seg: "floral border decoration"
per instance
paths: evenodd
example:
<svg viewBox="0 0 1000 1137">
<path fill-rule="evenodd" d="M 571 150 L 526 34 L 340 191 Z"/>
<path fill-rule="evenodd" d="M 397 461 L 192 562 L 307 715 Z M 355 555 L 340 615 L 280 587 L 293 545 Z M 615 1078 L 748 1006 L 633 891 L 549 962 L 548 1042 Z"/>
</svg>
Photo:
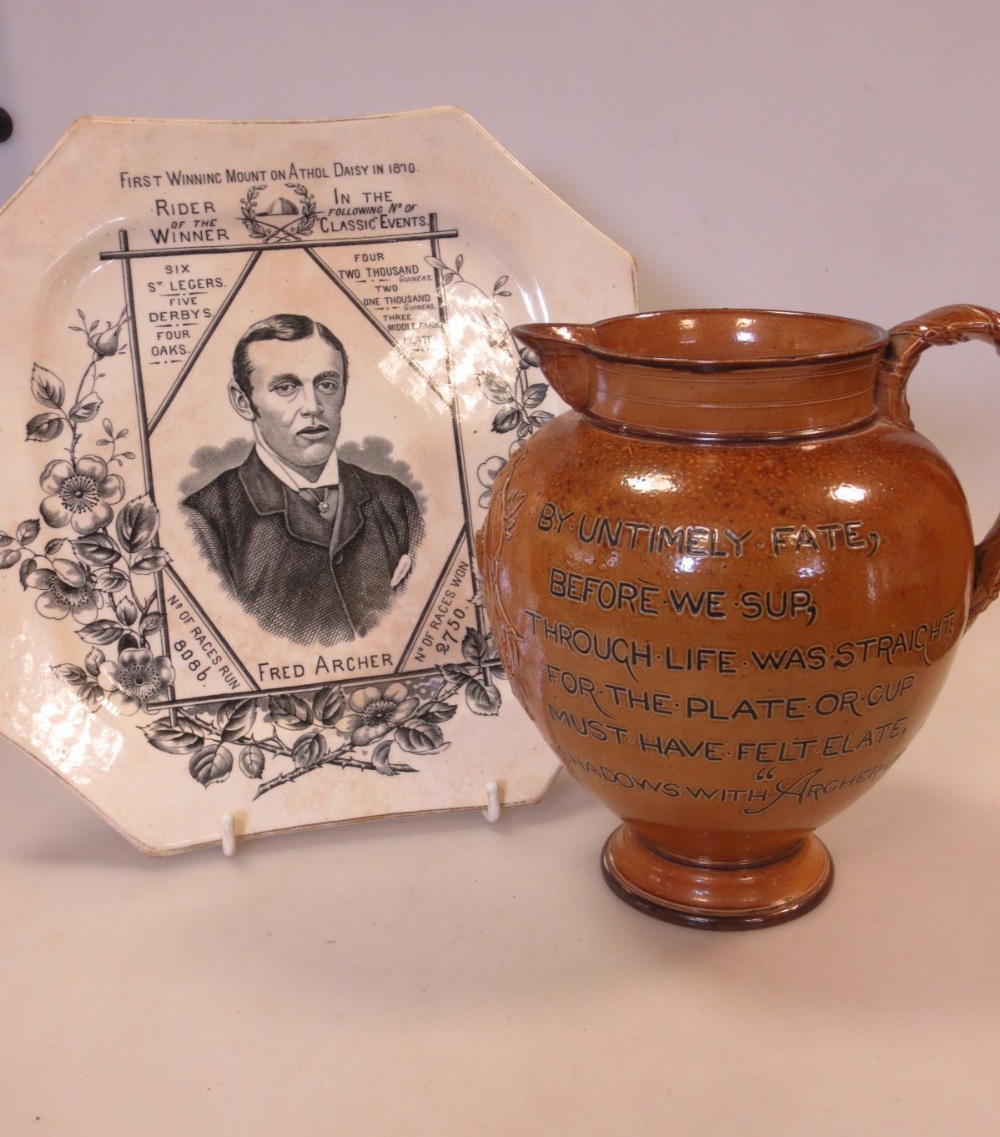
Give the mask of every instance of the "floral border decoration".
<svg viewBox="0 0 1000 1137">
<path fill-rule="evenodd" d="M 118 448 L 129 433 L 127 428 L 116 430 L 107 416 L 96 422 L 103 404 L 99 389 L 105 361 L 127 350 L 121 339 L 127 313 L 123 311 L 116 322 L 87 321 L 83 311 L 77 310 L 81 322 L 69 329 L 84 336 L 91 356 L 69 399 L 67 386 L 57 374 L 36 363 L 31 374 L 31 392 L 43 409 L 26 424 L 26 441 L 48 444 L 63 439 L 65 456 L 49 460 L 38 479 L 44 495 L 39 507 L 40 517 L 21 521 L 13 535 L 0 531 L 0 569 L 17 568 L 22 589 L 36 591 L 35 608 L 42 617 L 55 620 L 73 619 L 79 637 L 91 647 L 82 666 L 66 663 L 53 668 L 92 711 L 107 701 L 126 714 L 135 713 L 152 698 L 166 694 L 175 677 L 169 659 L 155 648 L 165 624 L 156 589 L 156 577 L 170 558 L 156 543 L 160 517 L 148 494 L 123 503 L 126 481 L 111 469 L 135 458 L 133 451 Z M 57 533 L 38 548 L 43 523 Z"/>
<path fill-rule="evenodd" d="M 188 756 L 190 775 L 205 786 L 226 779 L 237 764 L 243 774 L 260 783 L 253 799 L 325 765 L 392 776 L 420 772 L 406 761 L 393 760 L 393 747 L 417 756 L 437 755 L 449 746 L 441 727 L 459 710 L 455 697 L 463 688 L 467 705 L 477 715 L 497 715 L 502 696 L 494 681 L 503 673 L 490 637 L 471 627 L 466 629 L 461 645 L 464 662 L 439 665 L 436 675 L 406 678 L 383 685 L 367 684 L 350 690 L 340 684 L 330 684 L 310 692 L 291 692 L 249 697 L 223 703 L 179 708 L 142 728 L 149 742 L 160 750 Z M 291 760 L 279 773 L 272 772 L 275 759 Z"/>
<path fill-rule="evenodd" d="M 500 299 L 510 297 L 511 293 L 506 287 L 510 277 L 504 274 L 496 280 L 490 293 L 463 276 L 464 257 L 459 253 L 451 266 L 437 256 L 424 257 L 425 262 L 440 273 L 442 286 L 464 285 L 480 296 L 485 303 L 476 316 L 482 324 L 486 341 L 493 350 L 494 367 L 476 373 L 475 379 L 485 398 L 499 407 L 492 420 L 491 431 L 501 435 L 516 433 L 505 455 L 497 454 L 483 461 L 477 468 L 477 477 L 483 489 L 478 504 L 484 508 L 488 506 L 496 478 L 516 451 L 536 431 L 555 417 L 551 412 L 540 409 L 549 391 L 549 384 L 540 380 L 531 380 L 530 371 L 539 366 L 537 356 L 531 349 L 518 346 L 501 308 Z M 513 379 L 502 373 L 502 369 L 513 371 Z"/>
<path fill-rule="evenodd" d="M 418 756 L 435 755 L 450 746 L 441 727 L 457 713 L 460 691 L 473 714 L 498 715 L 502 698 L 495 679 L 504 677 L 492 635 L 467 626 L 451 619 L 445 639 L 460 646 L 462 661 L 440 664 L 435 672 L 384 683 L 330 684 L 311 691 L 276 693 L 177 706 L 161 714 L 155 705 L 171 697 L 176 673 L 163 643 L 166 625 L 156 584 L 171 557 L 158 545 L 159 513 L 148 493 L 124 503 L 126 480 L 112 468 L 136 459 L 133 451 L 118 448 L 130 432 L 98 417 L 103 404 L 99 391 L 105 361 L 124 353 L 125 312 L 102 328 L 78 310 L 81 323 L 69 329 L 84 336 L 90 357 L 71 399 L 62 378 L 36 362 L 31 374 L 31 392 L 42 409 L 26 423 L 26 441 L 47 444 L 63 440 L 65 455 L 48 461 L 40 476 L 40 517 L 22 520 L 12 535 L 0 530 L 0 570 L 17 568 L 22 589 L 36 592 L 35 607 L 42 618 L 73 621 L 81 641 L 91 646 L 82 662 L 55 664 L 52 668 L 91 712 L 109 704 L 118 712 L 150 719 L 139 727 L 155 749 L 187 758 L 189 775 L 205 787 L 225 780 L 235 768 L 259 783 L 254 799 L 325 765 L 391 776 L 419 772 L 408 761 L 393 760 L 393 748 Z M 544 396 L 524 381 L 530 361 L 519 355 L 514 384 L 492 375 L 481 378 L 484 391 L 503 407 L 493 425 L 500 434 L 518 428 L 520 441 L 539 423 L 526 415 Z M 57 533 L 40 546 L 43 525 Z M 498 296 L 505 280 L 502 276 L 493 290 Z"/>
</svg>

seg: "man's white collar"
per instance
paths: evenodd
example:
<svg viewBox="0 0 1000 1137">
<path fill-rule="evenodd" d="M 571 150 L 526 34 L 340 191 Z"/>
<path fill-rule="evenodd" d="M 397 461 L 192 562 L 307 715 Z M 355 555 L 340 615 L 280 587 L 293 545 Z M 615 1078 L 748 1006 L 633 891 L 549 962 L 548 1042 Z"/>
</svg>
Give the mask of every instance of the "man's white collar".
<svg viewBox="0 0 1000 1137">
<path fill-rule="evenodd" d="M 319 478 L 314 482 L 309 481 L 293 470 L 287 467 L 267 445 L 255 427 L 254 431 L 258 456 L 267 469 L 284 484 L 297 492 L 304 490 L 315 490 L 339 485 L 339 464 L 336 449 L 332 452 Z"/>
</svg>

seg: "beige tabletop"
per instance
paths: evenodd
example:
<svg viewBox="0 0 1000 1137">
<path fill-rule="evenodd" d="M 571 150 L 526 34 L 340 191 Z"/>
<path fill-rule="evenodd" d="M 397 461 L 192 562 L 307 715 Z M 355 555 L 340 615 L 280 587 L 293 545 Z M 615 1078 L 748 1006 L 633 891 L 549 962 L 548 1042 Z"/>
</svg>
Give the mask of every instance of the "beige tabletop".
<svg viewBox="0 0 1000 1137">
<path fill-rule="evenodd" d="M 948 686 L 931 719 L 890 776 L 823 832 L 836 862 L 836 887 L 821 908 L 795 923 L 738 935 L 689 930 L 645 918 L 615 899 L 599 878 L 597 852 L 614 819 L 563 774 L 540 805 L 506 812 L 494 826 L 475 813 L 369 823 L 240 844 L 234 859 L 207 850 L 158 860 L 144 858 L 36 764 L 5 743 L 0 751 L 0 1007 L 0 1094 L 3 1134 L 443 1134 L 787 1134 L 993 1134 L 1000 1101 L 1000 901 L 1000 783 L 996 739 L 1000 718 L 993 660 L 1000 637 L 996 615 L 989 612 L 966 638 Z"/>
</svg>

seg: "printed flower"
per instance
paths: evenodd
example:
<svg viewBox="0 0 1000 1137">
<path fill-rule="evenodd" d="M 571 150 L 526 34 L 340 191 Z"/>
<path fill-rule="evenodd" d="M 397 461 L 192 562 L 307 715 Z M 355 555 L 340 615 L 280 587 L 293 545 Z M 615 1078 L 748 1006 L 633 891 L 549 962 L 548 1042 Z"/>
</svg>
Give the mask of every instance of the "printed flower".
<svg viewBox="0 0 1000 1137">
<path fill-rule="evenodd" d="M 417 707 L 420 700 L 409 695 L 407 687 L 401 683 L 392 683 L 383 691 L 374 686 L 368 686 L 352 692 L 348 700 L 348 712 L 335 723 L 335 729 L 346 735 L 350 735 L 352 744 L 364 746 L 381 738 L 391 730 L 408 720 Z"/>
<path fill-rule="evenodd" d="M 41 502 L 40 511 L 46 522 L 55 529 L 69 525 L 79 534 L 88 535 L 108 525 L 112 517 L 111 505 L 121 500 L 124 494 L 124 481 L 119 475 L 108 474 L 106 462 L 95 456 L 87 455 L 72 464 L 64 460 L 54 460 L 45 467 L 40 480 L 41 487 L 50 495 Z"/>
<path fill-rule="evenodd" d="M 102 689 L 109 692 L 113 701 L 126 713 L 133 713 L 142 706 L 153 696 L 173 682 L 175 675 L 173 667 L 165 656 L 155 657 L 149 648 L 127 648 L 121 652 L 117 662 L 107 661 L 100 666 L 99 681 Z"/>
<path fill-rule="evenodd" d="M 89 571 L 75 561 L 55 557 L 51 562 L 52 567 L 36 569 L 26 576 L 25 583 L 28 587 L 40 589 L 40 594 L 36 600 L 36 609 L 43 616 L 50 619 L 63 619 L 70 614 L 81 624 L 87 624 L 96 619 L 98 607 L 101 600 L 96 588 L 93 576 Z"/>
</svg>

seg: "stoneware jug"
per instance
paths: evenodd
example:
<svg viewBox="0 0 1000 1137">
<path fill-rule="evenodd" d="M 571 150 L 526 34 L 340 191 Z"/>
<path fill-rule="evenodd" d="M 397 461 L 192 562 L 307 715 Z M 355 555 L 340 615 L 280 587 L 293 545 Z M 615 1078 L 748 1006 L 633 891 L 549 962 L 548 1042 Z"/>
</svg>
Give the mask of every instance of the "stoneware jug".
<svg viewBox="0 0 1000 1137">
<path fill-rule="evenodd" d="M 747 928 L 800 916 L 824 898 L 833 880 L 830 855 L 812 831 L 864 793 L 887 772 L 920 728 L 941 688 L 963 631 L 1000 589 L 1000 523 L 976 546 L 963 491 L 942 455 L 912 427 L 905 392 L 907 378 L 925 347 L 977 338 L 1000 346 L 1000 314 L 980 307 L 951 306 L 886 331 L 867 323 L 825 315 L 745 310 L 691 310 L 623 316 L 593 325 L 526 325 L 514 331 L 570 408 L 515 451 L 497 478 L 478 547 L 487 610 L 513 690 L 570 773 L 624 820 L 603 848 L 604 878 L 622 899 L 652 916 L 701 927 Z"/>
</svg>

